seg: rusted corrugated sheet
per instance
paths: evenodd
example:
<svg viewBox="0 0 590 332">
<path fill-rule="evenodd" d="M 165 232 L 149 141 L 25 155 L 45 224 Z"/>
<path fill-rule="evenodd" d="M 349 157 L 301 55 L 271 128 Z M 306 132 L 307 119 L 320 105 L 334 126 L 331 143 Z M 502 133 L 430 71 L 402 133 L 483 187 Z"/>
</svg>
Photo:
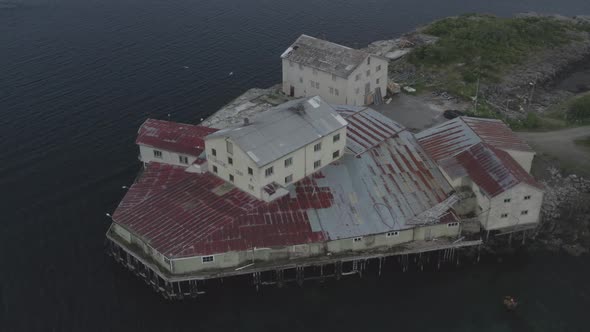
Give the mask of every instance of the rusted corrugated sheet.
<svg viewBox="0 0 590 332">
<path fill-rule="evenodd" d="M 169 258 L 205 255 L 230 251 L 242 251 L 257 247 L 285 246 L 375 234 L 412 227 L 407 221 L 433 208 L 448 198 L 452 189 L 434 163 L 419 145 L 414 136 L 398 124 L 370 109 L 360 111 L 347 108 L 340 111 L 354 130 L 348 130 L 347 147 L 352 151 L 319 172 L 288 187 L 290 194 L 268 204 L 247 194 L 209 173 L 201 174 L 185 172 L 183 167 L 153 163 L 149 164 L 137 183 L 131 187 L 114 214 L 113 219 Z M 448 222 L 451 214 L 441 211 L 440 221 Z M 368 145 L 359 149 L 358 141 Z M 227 190 L 219 190 L 221 186 L 229 186 Z"/>
<path fill-rule="evenodd" d="M 531 152 L 534 152 L 526 143 L 512 132 L 501 120 L 464 117 L 460 117 L 423 131 L 416 135 L 420 143 L 433 159 L 438 160 L 456 155 L 481 142 L 500 149 Z"/>
<path fill-rule="evenodd" d="M 149 146 L 167 151 L 175 152 L 197 157 L 204 151 L 204 137 L 212 133 L 217 131 L 217 129 L 201 126 L 185 124 L 153 119 L 147 119 L 139 129 L 136 144 Z"/>
<path fill-rule="evenodd" d="M 478 143 L 459 154 L 441 160 L 440 165 L 451 178 L 458 178 L 467 176 L 492 198 L 502 193 L 523 182 L 540 189 L 544 187 L 539 183 L 518 164 L 507 152 L 484 143 Z"/>
</svg>

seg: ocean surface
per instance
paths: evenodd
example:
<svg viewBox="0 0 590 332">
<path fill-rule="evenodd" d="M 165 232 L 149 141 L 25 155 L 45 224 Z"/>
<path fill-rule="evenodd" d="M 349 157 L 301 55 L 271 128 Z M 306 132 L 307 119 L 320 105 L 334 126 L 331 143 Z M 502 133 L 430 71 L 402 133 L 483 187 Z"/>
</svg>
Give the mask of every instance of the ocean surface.
<svg viewBox="0 0 590 332">
<path fill-rule="evenodd" d="M 112 213 L 139 168 L 134 141 L 138 126 L 148 117 L 195 123 L 251 87 L 267 87 L 280 81 L 280 54 L 301 32 L 360 48 L 375 40 L 392 38 L 436 18 L 470 12 L 484 12 L 506 16 L 525 11 L 571 15 L 590 14 L 590 0 L 425 0 L 421 1 L 375 0 L 23 0 L 14 6 L 0 5 L 0 331 L 401 331 L 590 331 L 590 266 L 588 257 L 572 257 L 558 254 L 522 252 L 499 260 L 491 258 L 438 272 L 394 272 L 322 284 L 255 291 L 253 287 L 226 287 L 194 301 L 167 302 L 103 253 L 104 234 L 110 222 L 104 213 Z M 523 303 L 516 313 L 503 311 L 501 298 L 510 293 Z"/>
</svg>

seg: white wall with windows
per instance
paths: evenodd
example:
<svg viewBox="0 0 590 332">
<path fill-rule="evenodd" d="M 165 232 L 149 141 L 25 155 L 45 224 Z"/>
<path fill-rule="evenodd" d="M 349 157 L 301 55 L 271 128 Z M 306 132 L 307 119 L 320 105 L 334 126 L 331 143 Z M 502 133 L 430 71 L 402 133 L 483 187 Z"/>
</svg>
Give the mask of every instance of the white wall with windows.
<svg viewBox="0 0 590 332">
<path fill-rule="evenodd" d="M 472 184 L 477 203 L 476 212 L 479 216 L 480 223 L 485 230 L 494 230 L 519 226 L 525 226 L 539 222 L 540 218 L 540 213 L 544 192 L 525 183 L 522 183 L 514 187 L 495 197 L 491 198 L 487 197 L 484 192 L 480 190 L 476 184 Z"/>
<path fill-rule="evenodd" d="M 157 162 L 186 167 L 190 166 L 196 159 L 196 157 L 184 154 L 164 150 L 143 145 L 139 145 L 140 151 L 140 160 L 145 163 L 153 162 Z"/>
<path fill-rule="evenodd" d="M 208 170 L 226 181 L 230 182 L 242 190 L 260 199 L 263 198 L 262 187 L 274 182 L 282 186 L 286 186 L 316 172 L 325 166 L 342 157 L 346 142 L 346 126 L 308 145 L 290 153 L 262 167 L 257 167 L 250 157 L 228 138 L 219 138 L 207 139 L 205 143 L 208 163 Z M 228 153 L 229 146 L 232 151 Z"/>
<path fill-rule="evenodd" d="M 318 95 L 328 103 L 337 104 L 344 104 L 360 106 L 365 105 L 365 89 L 368 83 L 369 85 L 370 94 L 374 92 L 376 88 L 381 88 L 382 97 L 386 95 L 388 62 L 381 58 L 373 56 L 369 56 L 363 62 L 347 79 L 336 75 L 309 67 L 296 63 L 287 59 L 282 59 L 283 81 L 283 92 L 287 95 L 293 94 L 294 97 L 309 97 Z"/>
</svg>

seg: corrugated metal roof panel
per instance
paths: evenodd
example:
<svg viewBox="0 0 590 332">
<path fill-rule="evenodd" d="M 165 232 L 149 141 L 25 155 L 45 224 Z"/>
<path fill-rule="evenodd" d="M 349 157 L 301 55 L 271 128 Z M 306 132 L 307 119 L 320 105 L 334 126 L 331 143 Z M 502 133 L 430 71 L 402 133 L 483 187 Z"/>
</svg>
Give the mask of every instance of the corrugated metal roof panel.
<svg viewBox="0 0 590 332">
<path fill-rule="evenodd" d="M 369 235 L 413 227 L 411 223 L 419 216 L 430 211 L 441 220 L 447 221 L 447 212 L 440 209 L 440 203 L 447 199 L 452 189 L 432 160 L 428 158 L 413 136 L 399 125 L 368 109 L 359 114 L 347 114 L 354 125 L 364 120 L 365 132 L 376 137 L 385 131 L 394 136 L 377 138 L 374 147 L 359 154 L 347 154 L 321 171 L 289 187 L 290 194 L 269 203 L 255 199 L 213 175 L 184 172 L 182 167 L 154 163 L 150 163 L 137 182 L 131 187 L 113 215 L 113 220 L 131 231 L 167 257 L 181 257 L 205 255 L 229 251 L 241 251 L 256 247 L 284 246 Z M 359 138 L 366 137 L 349 131 L 349 135 Z"/>
<path fill-rule="evenodd" d="M 294 100 L 275 107 L 250 120 L 248 125 L 220 130 L 206 138 L 230 137 L 243 151 L 249 155 L 258 166 L 263 166 L 323 137 L 346 126 L 346 121 L 328 104 L 317 96 L 309 98 Z"/>
<path fill-rule="evenodd" d="M 342 77 L 347 78 L 364 60 L 369 54 L 363 51 L 351 48 L 309 36 L 305 35 L 301 35 L 281 56 L 282 58 Z"/>
<path fill-rule="evenodd" d="M 420 143 L 433 159 L 438 160 L 456 155 L 477 144 L 483 142 L 499 149 L 534 152 L 525 142 L 511 131 L 501 120 L 466 117 L 459 117 L 434 127 L 424 130 L 416 135 Z"/>
<path fill-rule="evenodd" d="M 489 197 L 494 197 L 510 189 L 520 183 L 526 183 L 542 190 L 543 186 L 539 183 L 518 164 L 507 152 L 484 143 L 479 143 L 459 154 L 440 161 L 440 165 L 450 177 L 454 179 L 467 176 L 483 190 Z"/>
<path fill-rule="evenodd" d="M 148 146 L 168 151 L 180 153 L 197 157 L 204 151 L 204 137 L 218 130 L 217 129 L 201 126 L 185 124 L 153 119 L 147 119 L 139 129 L 136 144 Z"/>
</svg>

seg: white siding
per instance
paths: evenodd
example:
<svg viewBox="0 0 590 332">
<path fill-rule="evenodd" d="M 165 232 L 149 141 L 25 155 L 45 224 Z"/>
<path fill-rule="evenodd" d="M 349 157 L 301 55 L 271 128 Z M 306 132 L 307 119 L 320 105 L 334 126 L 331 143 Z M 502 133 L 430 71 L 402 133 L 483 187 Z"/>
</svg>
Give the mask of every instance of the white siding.
<svg viewBox="0 0 590 332">
<path fill-rule="evenodd" d="M 505 149 L 506 152 L 525 170 L 529 173 L 530 173 L 532 165 L 532 162 L 534 158 L 535 154 L 535 152 L 518 151 Z"/>
<path fill-rule="evenodd" d="M 337 104 L 345 104 L 361 106 L 365 104 L 365 84 L 370 82 L 370 92 L 373 93 L 378 86 L 381 90 L 382 96 L 386 96 L 386 91 L 388 76 L 388 62 L 378 57 L 371 56 L 370 64 L 367 64 L 366 58 L 363 62 L 348 78 L 343 78 L 320 70 L 316 70 L 310 67 L 300 65 L 287 59 L 282 59 L 283 81 L 283 91 L 286 95 L 290 94 L 291 85 L 294 89 L 294 97 L 309 97 L 318 95 L 328 103 Z M 360 80 L 356 81 L 356 74 L 360 74 Z M 370 75 L 367 77 L 366 73 L 370 68 Z M 356 88 L 359 88 L 359 94 L 356 93 Z M 381 67 L 379 71 L 376 70 L 379 65 Z M 316 87 L 316 83 L 319 83 L 319 88 Z M 379 78 L 379 84 L 375 83 Z M 338 95 L 336 95 L 336 89 L 338 89 Z"/>
<path fill-rule="evenodd" d="M 148 163 L 153 161 L 163 163 L 174 165 L 187 167 L 191 165 L 196 159 L 196 157 L 163 150 L 142 145 L 139 145 L 140 151 L 140 160 L 143 162 Z M 180 156 L 186 156 L 189 162 L 185 164 L 180 162 Z M 162 157 L 160 158 L 155 157 L 154 150 L 162 152 Z"/>
<path fill-rule="evenodd" d="M 519 184 L 511 189 L 495 197 L 491 201 L 491 205 L 489 208 L 489 216 L 485 229 L 491 230 L 537 223 L 539 221 L 541 205 L 543 198 L 543 192 L 526 184 Z M 523 199 L 528 196 L 532 197 L 527 200 Z M 501 217 L 504 213 L 508 217 Z M 510 202 L 504 202 L 509 198 Z M 522 211 L 528 211 L 524 215 Z"/>
<path fill-rule="evenodd" d="M 286 186 L 285 179 L 289 174 L 293 176 L 292 184 L 319 170 L 314 168 L 314 161 L 321 160 L 322 168 L 335 160 L 331 157 L 335 151 L 340 151 L 339 159 L 344 153 L 346 138 L 346 127 L 339 130 L 293 152 L 280 158 L 275 161 L 260 168 L 256 166 L 252 159 L 235 144 L 233 144 L 233 165 L 228 164 L 226 146 L 226 139 L 222 138 L 209 139 L 205 143 L 208 161 L 208 170 L 214 174 L 213 167 L 217 167 L 217 176 L 229 182 L 230 174 L 234 176 L 234 185 L 244 191 L 258 198 L 262 198 L 262 187 L 273 182 Z M 285 161 L 288 157 L 293 159 L 293 165 L 285 167 Z M 320 142 L 322 146 L 321 151 L 314 152 L 314 145 Z M 264 171 L 273 166 L 273 174 L 267 177 Z M 332 138 L 340 133 L 340 140 L 334 143 Z M 248 167 L 253 169 L 253 176 L 248 175 Z M 212 149 L 216 150 L 217 157 L 212 155 Z M 248 186 L 252 185 L 253 189 Z"/>
</svg>

